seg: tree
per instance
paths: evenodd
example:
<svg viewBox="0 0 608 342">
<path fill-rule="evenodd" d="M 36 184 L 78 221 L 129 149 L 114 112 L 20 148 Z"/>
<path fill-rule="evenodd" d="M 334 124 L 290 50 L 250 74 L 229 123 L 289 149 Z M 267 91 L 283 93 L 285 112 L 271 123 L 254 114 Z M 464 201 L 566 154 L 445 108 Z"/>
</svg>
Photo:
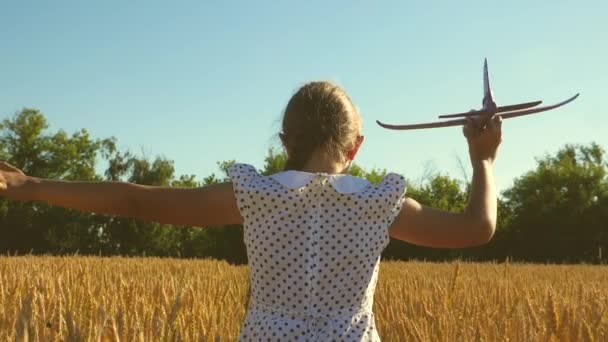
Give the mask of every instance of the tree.
<svg viewBox="0 0 608 342">
<path fill-rule="evenodd" d="M 0 124 L 0 157 L 23 169 L 27 174 L 38 177 L 62 179 L 97 180 L 101 179 L 95 173 L 95 161 L 98 153 L 106 153 L 114 148 L 114 139 L 92 139 L 86 130 L 80 130 L 70 136 L 61 130 L 53 134 L 44 134 L 49 125 L 40 110 L 25 108 Z M 58 253 L 98 247 L 96 238 L 100 225 L 99 218 L 92 215 L 50 206 L 43 203 L 32 203 L 10 202 L 0 199 L 0 251 L 26 252 L 33 250 L 39 252 L 53 252 Z M 84 225 L 88 229 L 79 229 Z"/>
<path fill-rule="evenodd" d="M 555 154 L 538 159 L 536 168 L 516 179 L 513 187 L 504 192 L 499 201 L 497 229 L 492 242 L 480 247 L 455 250 L 426 248 L 392 240 L 382 255 L 387 258 L 422 258 L 434 260 L 445 260 L 462 257 L 480 260 L 512 258 L 531 261 L 598 262 L 598 248 L 608 254 L 608 165 L 604 151 L 597 143 L 586 146 L 567 145 Z M 236 264 L 247 263 L 242 226 L 212 227 L 179 227 L 127 218 L 89 214 L 38 203 L 10 202 L 0 198 L 0 253 L 61 253 L 146 255 L 220 258 Z M 13 116 L 0 122 L 0 158 L 19 167 L 32 176 L 55 179 L 125 181 L 146 185 L 182 187 L 196 187 L 229 181 L 227 170 L 236 161 L 228 160 L 217 163 L 219 174 L 214 173 L 198 181 L 194 175 L 176 175 L 172 160 L 162 157 L 150 158 L 116 150 L 116 138 L 93 139 L 84 128 L 71 134 L 61 130 L 48 133 L 48 124 L 40 110 L 25 108 Z M 471 186 L 446 175 L 431 173 L 419 183 L 408 181 L 407 195 L 425 205 L 449 211 L 462 211 L 465 207 Z M 269 175 L 283 170 L 287 159 L 286 153 L 270 148 L 260 174 Z M 367 179 L 374 184 L 380 182 L 388 172 L 384 169 L 368 169 L 354 163 L 349 170 L 349 174 Z M 103 175 L 96 174 L 96 161 L 101 158 L 109 163 Z"/>
<path fill-rule="evenodd" d="M 151 222 L 144 222 L 133 218 L 115 217 L 109 217 L 103 228 L 100 238 L 103 243 L 103 251 L 108 254 L 139 255 L 143 254 L 152 255 L 169 255 L 176 256 L 180 254 L 180 245 L 179 240 L 182 236 L 174 226 Z M 157 186 L 169 186 L 176 183 L 182 186 L 197 186 L 193 176 L 182 176 L 179 180 L 175 180 L 173 161 L 164 158 L 158 157 L 152 161 L 145 157 L 139 158 L 134 156 L 128 153 L 115 153 L 110 161 L 106 176 L 111 180 L 125 180 L 132 183 Z"/>
<path fill-rule="evenodd" d="M 513 187 L 504 193 L 505 203 L 512 215 L 505 243 L 509 246 L 508 253 L 516 258 L 533 261 L 566 261 L 571 262 L 594 261 L 597 255 L 598 247 L 607 247 L 608 213 L 608 189 L 607 166 L 605 153 L 601 147 L 594 143 L 587 146 L 575 145 L 567 145 L 557 152 L 555 156 L 547 156 L 537 161 L 537 168 L 516 179 Z"/>
</svg>

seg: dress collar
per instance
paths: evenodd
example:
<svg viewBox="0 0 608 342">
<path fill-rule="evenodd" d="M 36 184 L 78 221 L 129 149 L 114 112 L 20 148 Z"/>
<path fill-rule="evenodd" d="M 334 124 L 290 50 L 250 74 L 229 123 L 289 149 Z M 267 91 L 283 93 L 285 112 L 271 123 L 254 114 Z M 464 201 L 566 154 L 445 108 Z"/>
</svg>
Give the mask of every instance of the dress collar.
<svg viewBox="0 0 608 342">
<path fill-rule="evenodd" d="M 338 193 L 345 194 L 357 193 L 362 191 L 370 185 L 370 182 L 365 179 L 346 174 L 311 173 L 302 171 L 292 170 L 282 171 L 269 176 L 284 186 L 291 189 L 298 189 L 304 187 L 315 178 L 326 178 Z"/>
</svg>

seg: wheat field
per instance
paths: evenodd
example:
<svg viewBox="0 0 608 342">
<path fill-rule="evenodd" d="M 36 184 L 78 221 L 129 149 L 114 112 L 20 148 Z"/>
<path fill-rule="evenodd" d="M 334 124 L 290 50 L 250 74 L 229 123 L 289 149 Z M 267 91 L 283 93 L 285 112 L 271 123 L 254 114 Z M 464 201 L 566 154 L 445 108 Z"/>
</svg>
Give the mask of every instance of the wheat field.
<svg viewBox="0 0 608 342">
<path fill-rule="evenodd" d="M 232 266 L 222 261 L 150 258 L 50 257 L 25 256 L 21 257 L 0 257 L 0 341 L 235 341 L 244 318 L 246 306 L 248 267 Z M 608 266 L 578 265 L 550 265 L 478 263 L 456 262 L 450 263 L 400 262 L 384 261 L 381 266 L 374 307 L 378 331 L 383 341 L 608 341 Z"/>
</svg>

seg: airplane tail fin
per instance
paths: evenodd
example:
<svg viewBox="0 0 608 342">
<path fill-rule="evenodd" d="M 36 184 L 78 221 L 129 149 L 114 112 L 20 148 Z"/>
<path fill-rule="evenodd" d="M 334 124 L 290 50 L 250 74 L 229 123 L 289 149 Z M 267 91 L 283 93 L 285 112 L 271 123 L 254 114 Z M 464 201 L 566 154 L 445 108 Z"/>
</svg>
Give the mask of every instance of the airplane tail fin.
<svg viewBox="0 0 608 342">
<path fill-rule="evenodd" d="M 484 60 L 483 82 L 484 84 L 484 95 L 482 103 L 484 109 L 488 109 L 492 110 L 496 108 L 496 105 L 493 99 L 492 91 L 490 86 L 488 70 L 487 59 L 486 57 Z"/>
</svg>

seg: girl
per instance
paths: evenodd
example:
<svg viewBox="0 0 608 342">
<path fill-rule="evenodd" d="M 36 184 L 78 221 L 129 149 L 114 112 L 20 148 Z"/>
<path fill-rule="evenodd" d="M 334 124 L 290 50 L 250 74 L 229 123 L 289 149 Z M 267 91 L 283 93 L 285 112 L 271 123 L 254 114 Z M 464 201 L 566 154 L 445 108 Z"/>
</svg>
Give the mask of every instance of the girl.
<svg viewBox="0 0 608 342">
<path fill-rule="evenodd" d="M 198 188 L 178 188 L 147 186 L 120 182 L 72 182 L 29 177 L 6 163 L 0 163 L 0 195 L 13 200 L 40 201 L 67 208 L 102 214 L 126 216 L 163 223 L 190 226 L 216 226 L 242 223 L 250 268 L 251 297 L 246 317 L 240 333 L 240 341 L 274 340 L 339 341 L 379 341 L 372 308 L 381 252 L 389 242 L 389 237 L 424 246 L 451 248 L 461 248 L 487 243 L 494 234 L 497 204 L 492 167 L 501 138 L 501 119 L 496 116 L 484 122 L 470 120 L 463 130 L 468 143 L 473 172 L 472 187 L 468 204 L 463 213 L 450 213 L 426 207 L 405 196 L 405 181 L 402 176 L 389 172 L 377 186 L 346 173 L 364 140 L 358 111 L 342 88 L 328 82 L 311 82 L 301 87 L 288 102 L 279 135 L 288 157 L 284 171 L 268 176 L 261 175 L 249 164 L 235 164 L 228 169 L 231 182 Z"/>
</svg>

